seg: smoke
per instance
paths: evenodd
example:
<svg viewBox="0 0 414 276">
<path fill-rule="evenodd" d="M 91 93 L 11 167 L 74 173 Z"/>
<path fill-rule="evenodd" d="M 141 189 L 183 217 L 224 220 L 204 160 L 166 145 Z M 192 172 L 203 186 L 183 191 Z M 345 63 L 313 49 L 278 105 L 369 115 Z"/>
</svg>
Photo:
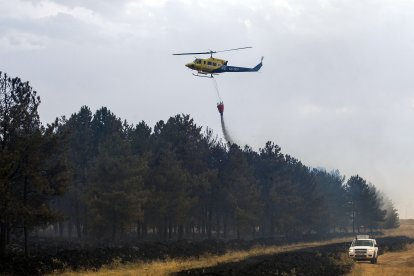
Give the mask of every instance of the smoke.
<svg viewBox="0 0 414 276">
<path fill-rule="evenodd" d="M 234 144 L 235 143 L 231 136 L 229 134 L 228 129 L 227 131 L 226 126 L 224 120 L 224 118 L 225 117 L 221 116 L 221 123 L 223 135 L 225 139 L 228 143 Z"/>
</svg>

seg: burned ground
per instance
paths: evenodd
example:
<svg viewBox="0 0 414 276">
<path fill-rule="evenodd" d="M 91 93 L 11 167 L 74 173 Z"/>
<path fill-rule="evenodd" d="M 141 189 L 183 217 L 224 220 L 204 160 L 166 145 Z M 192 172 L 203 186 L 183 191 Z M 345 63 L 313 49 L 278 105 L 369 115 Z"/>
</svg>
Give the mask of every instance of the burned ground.
<svg viewBox="0 0 414 276">
<path fill-rule="evenodd" d="M 298 250 L 290 252 L 285 252 L 272 255 L 256 256 L 237 262 L 222 264 L 214 267 L 194 269 L 182 271 L 175 274 L 180 276 L 187 275 L 316 275 L 343 275 L 351 271 L 352 265 L 352 261 L 348 260 L 345 261 L 340 258 L 348 251 L 349 243 L 337 243 L 327 245 Z M 381 247 L 381 255 L 385 252 L 403 250 L 408 243 L 413 243 L 414 239 L 402 236 L 390 237 L 378 238 L 377 240 Z"/>
<path fill-rule="evenodd" d="M 293 252 L 281 253 L 269 256 L 259 256 L 238 262 L 227 264 L 223 264 L 215 267 L 181 271 L 175 275 L 342 275 L 351 270 L 351 264 L 338 265 L 337 254 L 325 253 L 306 251 L 301 252 Z"/>
<path fill-rule="evenodd" d="M 218 240 L 159 242 L 148 242 L 119 247 L 81 247 L 76 244 L 55 244 L 43 245 L 36 249 L 36 254 L 29 258 L 25 258 L 18 254 L 13 254 L 5 258 L 0 258 L 0 272 L 7 275 L 38 275 L 66 269 L 75 270 L 97 270 L 105 265 L 109 265 L 115 261 L 126 263 L 140 261 L 147 261 L 171 258 L 201 257 L 206 254 L 221 255 L 231 250 L 246 250 L 255 246 L 282 245 L 288 243 L 282 239 L 245 240 L 234 240 L 225 242 Z M 296 275 L 339 275 L 350 271 L 350 263 L 340 263 L 340 255 L 348 249 L 349 243 L 337 243 L 328 245 L 271 255 L 257 256 L 238 262 L 223 264 L 214 267 L 188 270 L 177 273 L 177 275 L 239 275 L 266 274 L 273 273 L 277 275 L 284 273 L 296 273 Z M 397 237 L 387 237 L 377 239 L 383 252 L 388 251 L 402 250 L 406 244 L 414 242 L 414 240 L 403 236 Z M 295 241 L 306 241 L 312 238 L 308 238 Z M 60 250 L 56 248 L 69 248 Z"/>
</svg>

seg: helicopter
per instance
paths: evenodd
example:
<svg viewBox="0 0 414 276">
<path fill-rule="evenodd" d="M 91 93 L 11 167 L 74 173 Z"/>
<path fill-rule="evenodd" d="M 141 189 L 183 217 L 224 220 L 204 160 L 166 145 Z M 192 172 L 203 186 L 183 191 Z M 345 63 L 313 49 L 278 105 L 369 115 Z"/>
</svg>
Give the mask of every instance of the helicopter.
<svg viewBox="0 0 414 276">
<path fill-rule="evenodd" d="M 195 76 L 200 77 L 204 77 L 213 78 L 213 75 L 217 75 L 221 73 L 228 72 L 258 72 L 262 66 L 263 56 L 261 59 L 260 63 L 255 66 L 256 67 L 251 68 L 231 66 L 227 65 L 228 61 L 222 59 L 214 58 L 212 54 L 223 52 L 239 50 L 253 48 L 249 46 L 250 47 L 245 47 L 216 51 L 211 50 L 207 52 L 182 53 L 177 53 L 172 55 L 201 55 L 208 54 L 211 56 L 208 58 L 204 58 L 204 59 L 196 57 L 194 61 L 189 63 L 185 64 L 185 66 L 193 70 L 197 70 L 197 74 L 192 73 Z"/>
</svg>

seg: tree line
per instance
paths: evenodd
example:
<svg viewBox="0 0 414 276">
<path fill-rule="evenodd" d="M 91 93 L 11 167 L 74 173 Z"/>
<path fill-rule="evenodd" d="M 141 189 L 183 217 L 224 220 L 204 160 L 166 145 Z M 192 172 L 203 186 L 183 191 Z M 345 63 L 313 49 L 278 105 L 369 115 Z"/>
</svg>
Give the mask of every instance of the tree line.
<svg viewBox="0 0 414 276">
<path fill-rule="evenodd" d="M 257 151 L 247 146 L 243 147 L 223 142 L 212 131 L 197 125 L 189 115 L 177 115 L 158 122 L 152 128 L 143 121 L 135 125 L 121 119 L 104 107 L 93 112 L 86 105 L 68 118 L 63 117 L 48 125 L 42 125 L 38 112 L 40 98 L 27 82 L 0 73 L 0 251 L 4 255 L 13 239 L 23 239 L 27 250 L 28 235 L 34 231 L 55 231 L 58 236 L 100 243 L 114 243 L 128 239 L 147 240 L 235 238 L 285 237 L 346 231 L 361 232 L 387 227 L 398 227 L 398 214 L 392 203 L 379 193 L 376 187 L 358 175 L 346 178 L 337 171 L 310 168 L 297 159 L 281 152 L 281 148 L 271 141 Z"/>
</svg>

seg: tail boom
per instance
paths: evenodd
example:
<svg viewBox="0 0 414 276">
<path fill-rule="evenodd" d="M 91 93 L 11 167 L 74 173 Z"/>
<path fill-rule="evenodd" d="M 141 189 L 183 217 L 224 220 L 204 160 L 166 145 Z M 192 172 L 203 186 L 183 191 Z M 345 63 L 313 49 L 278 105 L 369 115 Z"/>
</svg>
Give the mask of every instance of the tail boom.
<svg viewBox="0 0 414 276">
<path fill-rule="evenodd" d="M 262 56 L 260 63 L 255 66 L 256 67 L 250 68 L 241 67 L 231 66 L 227 66 L 225 65 L 214 71 L 214 73 L 231 72 L 257 72 L 261 69 L 262 65 L 263 58 Z"/>
</svg>

